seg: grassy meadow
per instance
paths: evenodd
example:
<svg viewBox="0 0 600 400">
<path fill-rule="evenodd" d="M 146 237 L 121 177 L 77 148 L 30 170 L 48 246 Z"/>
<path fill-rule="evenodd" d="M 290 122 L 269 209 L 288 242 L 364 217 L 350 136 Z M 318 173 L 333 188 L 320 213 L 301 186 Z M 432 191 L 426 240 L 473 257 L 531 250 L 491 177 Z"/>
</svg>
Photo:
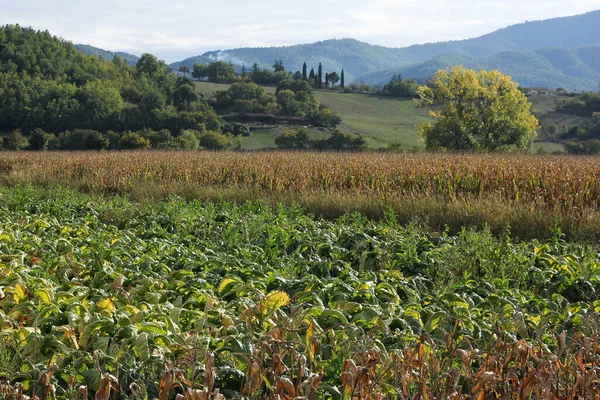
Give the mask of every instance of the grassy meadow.
<svg viewBox="0 0 600 400">
<path fill-rule="evenodd" d="M 399 143 L 406 148 L 423 148 L 423 144 L 416 135 L 416 124 L 433 121 L 427 110 L 415 106 L 414 101 L 396 99 L 367 94 L 343 93 L 316 89 L 315 94 L 319 102 L 327 105 L 341 116 L 342 122 L 339 128 L 345 132 L 357 134 L 365 138 L 370 146 L 374 148 L 383 148 L 391 144 Z M 561 129 L 581 121 L 571 116 L 556 114 L 555 109 L 556 96 L 547 95 L 531 96 L 532 110 L 540 119 L 542 123 L 554 123 Z M 255 150 L 275 147 L 274 138 L 288 128 L 284 127 L 270 129 L 259 130 L 256 135 L 242 139 L 242 148 L 248 150 Z M 533 150 L 549 153 L 565 150 L 561 144 L 550 141 L 542 133 L 534 143 Z M 195 82 L 197 90 L 208 98 L 212 96 L 216 91 L 225 90 L 231 85 L 206 82 Z M 265 92 L 270 93 L 275 93 L 275 86 L 265 86 Z M 313 134 L 318 136 L 320 131 L 315 129 Z"/>
</svg>

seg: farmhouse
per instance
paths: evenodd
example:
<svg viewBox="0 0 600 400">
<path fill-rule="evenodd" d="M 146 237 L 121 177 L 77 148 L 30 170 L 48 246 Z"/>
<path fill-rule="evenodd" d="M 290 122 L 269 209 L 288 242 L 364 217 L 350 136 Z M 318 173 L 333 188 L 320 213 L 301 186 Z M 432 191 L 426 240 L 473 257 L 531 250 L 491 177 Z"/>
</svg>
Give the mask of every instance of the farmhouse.
<svg viewBox="0 0 600 400">
<path fill-rule="evenodd" d="M 283 116 L 275 115 L 267 113 L 245 113 L 240 116 L 240 120 L 244 122 L 257 124 L 262 125 L 291 125 L 304 126 L 310 124 L 310 120 L 306 117 L 294 116 Z"/>
</svg>

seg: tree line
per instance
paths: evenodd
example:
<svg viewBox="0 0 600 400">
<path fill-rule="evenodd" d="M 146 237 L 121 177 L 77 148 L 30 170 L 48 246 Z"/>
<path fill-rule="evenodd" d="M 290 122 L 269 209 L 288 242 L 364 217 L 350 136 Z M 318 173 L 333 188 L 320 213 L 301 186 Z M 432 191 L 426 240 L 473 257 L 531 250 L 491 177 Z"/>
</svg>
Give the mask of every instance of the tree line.
<svg viewBox="0 0 600 400">
<path fill-rule="evenodd" d="M 272 68 L 262 68 L 257 62 L 253 63 L 251 68 L 247 69 L 244 63 L 242 66 L 240 72 L 236 72 L 234 66 L 231 62 L 217 61 L 206 64 L 194 64 L 192 71 L 186 66 L 181 66 L 178 71 L 184 76 L 191 72 L 191 76 L 195 79 L 221 83 L 234 83 L 240 81 L 249 81 L 261 85 L 275 85 L 284 80 L 302 80 L 307 82 L 314 88 L 322 88 L 330 86 L 335 86 L 339 83 L 340 88 L 345 88 L 345 75 L 343 67 L 340 74 L 335 71 L 323 73 L 322 63 L 320 62 L 316 72 L 313 67 L 309 74 L 307 71 L 307 65 L 305 61 L 301 69 L 293 73 L 285 68 L 282 60 L 275 60 Z"/>
<path fill-rule="evenodd" d="M 103 137 L 103 143 L 110 139 L 109 131 L 116 132 L 122 137 L 128 132 L 135 132 L 145 130 L 170 131 L 172 145 L 185 130 L 221 133 L 222 121 L 211 106 L 196 92 L 193 82 L 186 77 L 177 77 L 164 62 L 149 54 L 143 54 L 135 66 L 128 65 L 123 59 L 116 56 L 112 62 L 85 55 L 76 50 L 72 43 L 56 38 L 49 33 L 14 25 L 0 26 L 0 132 L 16 132 L 11 139 L 4 138 L 0 144 L 7 149 L 19 142 L 19 135 L 29 136 L 36 132 L 34 142 L 45 136 L 38 132 L 43 132 L 56 138 L 46 137 L 49 143 L 60 143 L 61 148 L 71 148 L 67 140 L 59 140 L 61 136 L 68 137 L 75 132 L 89 132 L 80 137 L 93 148 L 97 135 L 90 132 L 99 132 Z"/>
</svg>

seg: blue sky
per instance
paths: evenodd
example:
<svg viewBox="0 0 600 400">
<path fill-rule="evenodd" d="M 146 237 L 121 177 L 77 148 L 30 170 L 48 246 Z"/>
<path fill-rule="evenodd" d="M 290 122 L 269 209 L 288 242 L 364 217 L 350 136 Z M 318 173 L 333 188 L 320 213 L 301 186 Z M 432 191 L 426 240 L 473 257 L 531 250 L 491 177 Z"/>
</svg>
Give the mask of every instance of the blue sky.
<svg viewBox="0 0 600 400">
<path fill-rule="evenodd" d="M 170 62 L 200 54 L 206 51 L 242 47 L 280 46 L 307 43 L 334 38 L 353 38 L 373 44 L 395 47 L 401 47 L 422 43 L 471 38 L 520 22 L 572 15 L 600 9 L 600 0 L 461 0 L 447 1 L 441 0 L 289 0 L 225 0 L 217 1 L 195 0 L 106 0 L 102 1 L 28 0 L 19 2 L 0 0 L 0 24 L 19 24 L 50 32 L 73 42 L 88 44 L 109 50 L 130 52 L 138 55 L 144 52 L 150 52 Z"/>
</svg>

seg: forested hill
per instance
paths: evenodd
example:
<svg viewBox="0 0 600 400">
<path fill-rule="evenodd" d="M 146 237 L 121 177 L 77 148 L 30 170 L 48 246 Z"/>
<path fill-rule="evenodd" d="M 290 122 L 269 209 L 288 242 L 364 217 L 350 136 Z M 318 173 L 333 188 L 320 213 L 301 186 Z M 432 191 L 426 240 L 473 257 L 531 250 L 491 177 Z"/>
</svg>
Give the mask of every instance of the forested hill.
<svg viewBox="0 0 600 400">
<path fill-rule="evenodd" d="M 227 61 L 239 66 L 243 64 L 249 69 L 255 62 L 265 68 L 270 68 L 276 60 L 282 60 L 286 69 L 294 72 L 301 69 L 304 62 L 311 68 L 317 69 L 318 64 L 321 63 L 325 71 L 340 71 L 345 67 L 346 77 L 349 81 L 361 75 L 386 68 L 393 65 L 401 64 L 406 65 L 410 64 L 414 61 L 397 49 L 371 45 L 352 39 L 336 39 L 309 44 L 305 44 L 286 47 L 254 48 L 241 48 L 232 50 L 208 52 L 202 55 L 189 58 L 180 62 L 171 64 L 172 69 L 176 70 L 182 65 L 187 65 L 191 70 L 195 63 L 207 63 L 218 60 Z"/>
<path fill-rule="evenodd" d="M 459 61 L 465 66 L 497 68 L 505 73 L 513 75 L 525 85 L 533 84 L 553 87 L 562 86 L 584 90 L 597 89 L 598 60 L 595 46 L 600 44 L 600 10 L 585 14 L 513 25 L 474 39 L 415 45 L 404 48 L 391 48 L 375 46 L 352 39 L 330 40 L 315 43 L 285 47 L 257 48 L 243 48 L 221 51 L 213 51 L 172 64 L 172 69 L 177 70 L 180 65 L 186 65 L 191 69 L 194 63 L 206 63 L 217 60 L 231 62 L 235 65 L 245 64 L 248 69 L 255 62 L 264 67 L 270 67 L 275 60 L 282 60 L 286 68 L 292 72 L 301 69 L 303 62 L 307 62 L 309 68 L 316 68 L 321 61 L 325 70 L 338 71 L 344 67 L 347 81 L 362 79 L 367 83 L 385 83 L 393 73 L 407 71 L 406 76 L 423 77 L 423 72 L 435 68 L 456 65 Z M 564 55 L 568 65 L 562 65 L 561 59 Z M 592 49 L 591 55 L 584 54 L 586 48 Z"/>
<path fill-rule="evenodd" d="M 96 56 L 104 59 L 109 61 L 113 60 L 115 56 L 121 57 L 123 59 L 130 65 L 135 65 L 140 57 L 135 55 L 123 52 L 114 52 L 83 44 L 74 44 L 75 48 L 79 51 L 87 55 Z"/>
<path fill-rule="evenodd" d="M 143 55 L 134 68 L 118 57 L 111 62 L 95 57 L 88 56 L 76 50 L 73 44 L 53 36 L 49 33 L 13 25 L 0 27 L 0 132 L 8 132 L 19 129 L 28 134 L 38 129 L 55 134 L 84 129 L 106 133 L 110 131 L 123 132 L 136 129 L 165 129 L 177 133 L 185 129 L 220 129 L 220 121 L 212 109 L 199 98 L 191 81 L 174 76 L 165 63 L 148 54 Z"/>
</svg>

